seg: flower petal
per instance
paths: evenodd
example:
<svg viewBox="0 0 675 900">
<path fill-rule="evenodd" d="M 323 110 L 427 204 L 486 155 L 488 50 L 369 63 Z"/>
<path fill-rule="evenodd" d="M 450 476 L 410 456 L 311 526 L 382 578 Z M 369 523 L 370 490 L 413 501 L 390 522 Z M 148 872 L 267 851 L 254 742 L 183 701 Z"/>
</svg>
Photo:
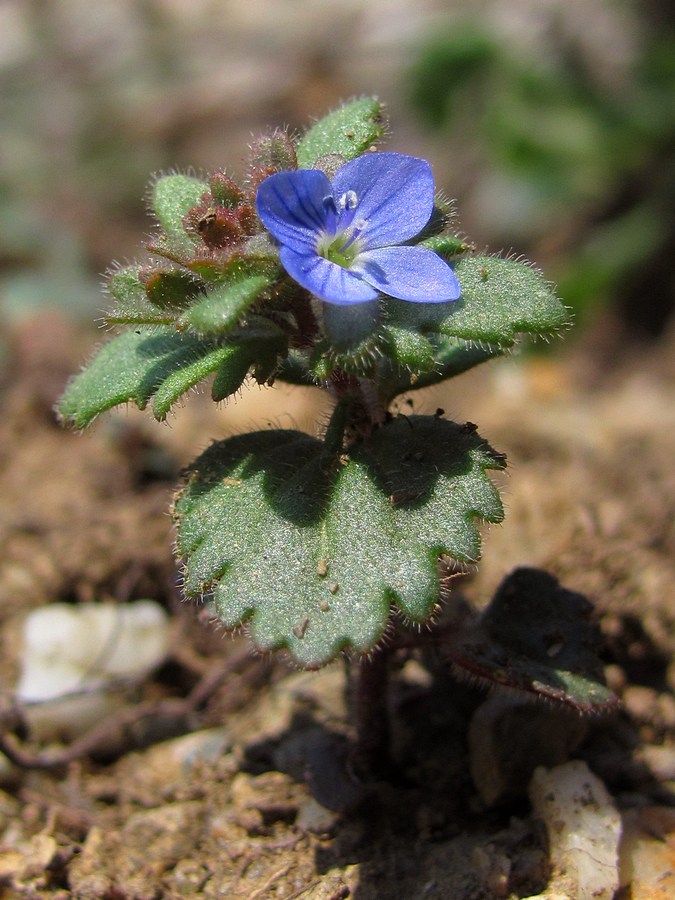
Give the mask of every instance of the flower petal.
<svg viewBox="0 0 675 900">
<path fill-rule="evenodd" d="M 332 196 L 331 185 L 326 175 L 318 170 L 299 170 L 274 174 L 263 181 L 257 190 L 256 205 L 261 222 L 280 243 L 300 252 L 315 247 L 319 235 L 325 227 L 326 217 L 325 199 Z"/>
<path fill-rule="evenodd" d="M 377 292 L 356 274 L 314 253 L 297 253 L 285 246 L 280 249 L 280 260 L 289 275 L 296 281 L 312 293 L 327 302 L 342 305 L 365 302 L 377 298 Z"/>
<path fill-rule="evenodd" d="M 359 200 L 353 214 L 353 221 L 366 220 L 359 238 L 365 249 L 400 243 L 417 235 L 427 224 L 433 211 L 434 195 L 434 182 L 430 164 L 425 160 L 399 153 L 379 152 L 360 156 L 342 166 L 333 177 L 332 188 L 336 201 L 348 191 L 354 191 Z"/>
<path fill-rule="evenodd" d="M 451 267 L 435 253 L 427 248 L 416 246 L 402 246 L 376 249 L 360 253 L 353 263 L 353 267 L 369 284 L 388 295 L 402 300 L 416 302 L 444 302 L 458 299 L 462 290 Z"/>
</svg>

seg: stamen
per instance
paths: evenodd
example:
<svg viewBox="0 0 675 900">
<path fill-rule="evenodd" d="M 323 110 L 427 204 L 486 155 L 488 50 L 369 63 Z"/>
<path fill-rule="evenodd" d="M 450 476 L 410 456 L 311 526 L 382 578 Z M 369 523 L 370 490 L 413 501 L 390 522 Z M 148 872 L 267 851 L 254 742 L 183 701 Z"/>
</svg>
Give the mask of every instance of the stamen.
<svg viewBox="0 0 675 900">
<path fill-rule="evenodd" d="M 336 215 L 338 214 L 338 207 L 332 194 L 328 196 L 324 197 L 322 203 L 324 209 L 327 213 L 331 212 Z"/>
<path fill-rule="evenodd" d="M 342 246 L 342 251 L 343 251 L 350 247 L 353 242 L 358 238 L 364 229 L 367 223 L 365 219 L 357 219 L 350 230 L 349 236 L 346 241 Z"/>
<path fill-rule="evenodd" d="M 340 211 L 350 211 L 355 209 L 358 202 L 358 198 L 356 192 L 351 189 L 340 196 L 337 205 Z"/>
</svg>

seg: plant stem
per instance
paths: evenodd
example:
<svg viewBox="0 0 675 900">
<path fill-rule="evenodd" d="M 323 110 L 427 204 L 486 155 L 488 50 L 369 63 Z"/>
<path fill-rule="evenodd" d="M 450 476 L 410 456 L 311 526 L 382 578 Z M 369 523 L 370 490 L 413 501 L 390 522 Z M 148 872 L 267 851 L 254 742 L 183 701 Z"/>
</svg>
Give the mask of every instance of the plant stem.
<svg viewBox="0 0 675 900">
<path fill-rule="evenodd" d="M 390 753 L 389 681 L 391 649 L 382 647 L 360 662 L 354 674 L 356 683 L 351 697 L 356 728 L 356 743 L 352 757 L 352 765 L 357 775 L 366 781 L 391 774 L 392 764 Z M 368 439 L 374 430 L 386 421 L 386 409 L 381 400 L 375 383 L 370 379 L 356 377 L 338 369 L 333 373 L 329 388 L 336 400 L 336 406 L 327 434 L 326 443 L 335 451 L 341 443 L 347 452 L 351 445 Z"/>
<path fill-rule="evenodd" d="M 390 660 L 389 648 L 382 648 L 375 654 L 361 662 L 358 667 L 355 697 L 356 744 L 352 761 L 356 773 L 365 780 L 388 774 L 393 766 L 390 753 L 391 733 L 389 711 L 389 693 L 388 689 Z"/>
</svg>

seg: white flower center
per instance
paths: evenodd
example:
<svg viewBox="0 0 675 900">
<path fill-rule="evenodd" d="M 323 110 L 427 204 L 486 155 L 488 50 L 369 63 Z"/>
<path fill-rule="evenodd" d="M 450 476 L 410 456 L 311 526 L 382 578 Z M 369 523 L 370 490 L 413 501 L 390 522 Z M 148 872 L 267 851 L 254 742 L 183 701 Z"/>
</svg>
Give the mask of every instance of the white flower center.
<svg viewBox="0 0 675 900">
<path fill-rule="evenodd" d="M 350 268 L 353 261 L 362 248 L 358 238 L 367 224 L 365 219 L 354 219 L 353 214 L 358 204 L 358 197 L 355 191 L 349 190 L 340 195 L 336 202 L 333 197 L 327 198 L 324 202 L 327 209 L 332 208 L 338 219 L 339 229 L 332 233 L 326 231 L 320 237 L 317 243 L 317 252 L 321 256 L 344 268 Z"/>
</svg>

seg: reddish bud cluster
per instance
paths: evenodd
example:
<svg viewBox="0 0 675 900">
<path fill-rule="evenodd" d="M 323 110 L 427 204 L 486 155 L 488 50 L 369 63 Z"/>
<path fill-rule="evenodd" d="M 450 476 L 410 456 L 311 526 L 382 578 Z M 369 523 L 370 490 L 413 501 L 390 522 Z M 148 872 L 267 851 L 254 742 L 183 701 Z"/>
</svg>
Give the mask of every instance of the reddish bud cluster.
<svg viewBox="0 0 675 900">
<path fill-rule="evenodd" d="M 278 172 L 297 168 L 297 158 L 294 143 L 286 131 L 277 129 L 254 140 L 250 149 L 246 178 L 247 190 L 242 189 L 229 175 L 222 171 L 213 172 L 209 177 L 209 190 L 202 195 L 200 203 L 191 208 L 183 218 L 184 227 L 187 233 L 200 238 L 203 243 L 201 254 L 199 245 L 196 249 L 196 257 L 201 257 L 204 252 L 223 251 L 234 252 L 243 242 L 260 230 L 254 204 L 257 189 L 266 178 Z"/>
<path fill-rule="evenodd" d="M 202 203 L 192 208 L 184 218 L 184 226 L 187 232 L 199 236 L 210 250 L 232 248 L 256 231 L 256 217 L 251 204 L 245 201 L 243 192 L 239 191 L 240 197 L 238 205 L 233 208 L 223 205 L 215 200 L 213 192 L 202 195 Z"/>
</svg>

